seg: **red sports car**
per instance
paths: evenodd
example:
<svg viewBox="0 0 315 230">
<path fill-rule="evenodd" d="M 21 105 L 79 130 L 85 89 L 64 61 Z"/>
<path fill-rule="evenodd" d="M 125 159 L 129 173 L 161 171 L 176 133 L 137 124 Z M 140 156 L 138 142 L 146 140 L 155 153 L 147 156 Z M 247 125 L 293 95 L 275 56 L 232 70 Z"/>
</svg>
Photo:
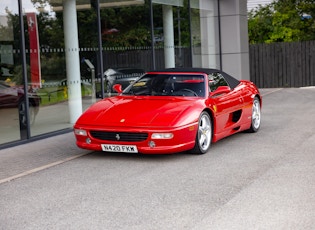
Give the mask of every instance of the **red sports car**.
<svg viewBox="0 0 315 230">
<path fill-rule="evenodd" d="M 106 98 L 96 103 L 83 113 L 74 126 L 74 131 L 76 138 L 76 144 L 81 148 L 99 151 L 153 154 L 165 154 L 186 151 L 197 154 L 203 154 L 209 151 L 211 143 L 238 132 L 244 131 L 257 132 L 260 127 L 261 119 L 261 109 L 262 99 L 258 89 L 252 82 L 244 80 L 238 80 L 223 72 L 215 69 L 181 68 L 172 68 L 159 71 L 147 72 L 123 91 L 120 85 L 114 85 L 114 89 L 118 92 L 118 96 Z"/>
</svg>

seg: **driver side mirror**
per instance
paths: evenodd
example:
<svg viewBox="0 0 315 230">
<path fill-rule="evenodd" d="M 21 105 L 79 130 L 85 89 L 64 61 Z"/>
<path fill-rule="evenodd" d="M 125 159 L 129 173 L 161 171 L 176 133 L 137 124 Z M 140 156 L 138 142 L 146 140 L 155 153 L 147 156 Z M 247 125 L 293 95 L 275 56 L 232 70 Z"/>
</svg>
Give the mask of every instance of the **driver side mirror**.
<svg viewBox="0 0 315 230">
<path fill-rule="evenodd" d="M 122 85 L 118 84 L 115 84 L 113 87 L 113 88 L 116 92 L 120 94 L 120 92 L 121 94 L 123 90 L 122 89 Z"/>
<path fill-rule="evenodd" d="M 211 92 L 210 91 L 210 96 L 217 96 L 221 94 L 225 94 L 231 92 L 231 88 L 228 86 L 219 86 L 215 91 Z"/>
</svg>

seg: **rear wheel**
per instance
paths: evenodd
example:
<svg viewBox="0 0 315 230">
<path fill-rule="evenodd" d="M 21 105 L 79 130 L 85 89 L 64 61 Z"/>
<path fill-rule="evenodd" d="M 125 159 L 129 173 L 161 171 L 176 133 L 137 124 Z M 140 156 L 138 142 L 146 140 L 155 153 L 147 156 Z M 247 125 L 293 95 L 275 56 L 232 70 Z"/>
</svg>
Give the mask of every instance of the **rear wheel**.
<svg viewBox="0 0 315 230">
<path fill-rule="evenodd" d="M 247 131 L 252 132 L 256 132 L 258 131 L 260 127 L 261 119 L 260 100 L 256 97 L 255 97 L 253 102 L 252 109 L 251 128 Z"/>
<path fill-rule="evenodd" d="M 209 149 L 211 144 L 212 138 L 212 124 L 211 119 L 208 113 L 204 111 L 205 112 L 202 112 L 199 118 L 198 125 L 198 129 L 195 142 L 195 146 L 194 147 L 191 151 L 191 153 L 196 154 L 205 154 Z"/>
</svg>

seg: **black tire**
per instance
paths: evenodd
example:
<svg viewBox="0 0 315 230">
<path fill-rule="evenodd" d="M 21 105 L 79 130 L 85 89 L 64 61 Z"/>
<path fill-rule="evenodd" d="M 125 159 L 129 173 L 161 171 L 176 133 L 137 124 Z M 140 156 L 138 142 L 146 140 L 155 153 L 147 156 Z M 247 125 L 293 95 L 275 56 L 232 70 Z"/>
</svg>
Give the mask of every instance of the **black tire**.
<svg viewBox="0 0 315 230">
<path fill-rule="evenodd" d="M 210 149 L 212 138 L 212 121 L 209 114 L 207 112 L 203 111 L 200 115 L 198 122 L 198 128 L 196 136 L 195 145 L 193 149 L 192 148 L 191 153 L 196 154 L 205 154 Z"/>
</svg>

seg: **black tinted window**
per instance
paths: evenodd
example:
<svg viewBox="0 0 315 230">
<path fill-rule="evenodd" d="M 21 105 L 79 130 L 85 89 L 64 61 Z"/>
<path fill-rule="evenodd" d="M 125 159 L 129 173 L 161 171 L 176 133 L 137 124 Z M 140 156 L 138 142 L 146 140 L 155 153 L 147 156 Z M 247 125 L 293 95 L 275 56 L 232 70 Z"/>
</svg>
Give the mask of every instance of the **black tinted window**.
<svg viewBox="0 0 315 230">
<path fill-rule="evenodd" d="M 208 89 L 212 92 L 216 90 L 219 86 L 228 86 L 228 84 L 226 80 L 224 78 L 220 73 L 213 73 L 208 75 L 209 84 L 209 88 L 211 89 Z"/>
<path fill-rule="evenodd" d="M 184 96 L 205 97 L 205 85 L 204 76 L 196 74 L 192 75 L 186 74 L 148 74 L 143 76 L 124 91 L 124 94 L 142 95 L 173 96 Z"/>
</svg>

